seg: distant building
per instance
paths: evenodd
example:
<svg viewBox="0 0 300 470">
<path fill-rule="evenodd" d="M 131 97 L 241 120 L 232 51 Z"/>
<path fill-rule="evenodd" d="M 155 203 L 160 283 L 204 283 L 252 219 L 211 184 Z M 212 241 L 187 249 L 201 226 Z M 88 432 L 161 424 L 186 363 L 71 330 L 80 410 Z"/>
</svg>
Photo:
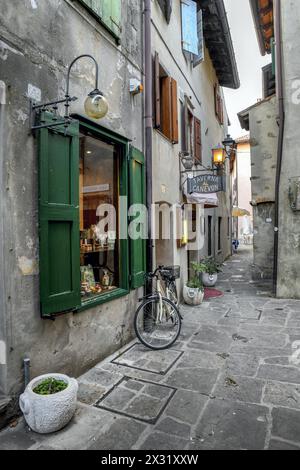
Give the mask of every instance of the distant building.
<svg viewBox="0 0 300 470">
<path fill-rule="evenodd" d="M 233 207 L 237 207 L 248 212 L 250 214 L 239 218 L 234 218 L 233 225 L 233 230 L 234 238 L 241 240 L 243 242 L 251 244 L 253 240 L 253 208 L 251 204 L 252 197 L 251 190 L 251 163 L 250 140 L 249 134 L 236 139 L 236 151 L 232 160 L 232 187 Z"/>
<path fill-rule="evenodd" d="M 263 99 L 249 108 L 239 113 L 240 123 L 245 130 L 250 131 L 252 170 L 252 202 L 254 209 L 254 228 L 256 232 L 255 251 L 256 276 L 274 278 L 274 291 L 278 297 L 300 299 L 300 161 L 298 153 L 300 142 L 299 128 L 300 124 L 300 64 L 298 51 L 300 43 L 299 32 L 300 3 L 287 0 L 250 0 L 251 7 L 261 53 L 270 55 L 271 63 L 263 69 Z"/>
</svg>

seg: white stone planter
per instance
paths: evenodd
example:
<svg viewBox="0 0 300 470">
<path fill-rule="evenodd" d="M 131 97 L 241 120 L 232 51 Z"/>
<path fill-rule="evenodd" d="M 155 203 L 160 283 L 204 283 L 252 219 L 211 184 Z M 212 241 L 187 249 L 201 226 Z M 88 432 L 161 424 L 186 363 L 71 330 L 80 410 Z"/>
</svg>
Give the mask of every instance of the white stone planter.
<svg viewBox="0 0 300 470">
<path fill-rule="evenodd" d="M 34 431 L 41 434 L 46 434 L 55 432 L 60 430 L 67 425 L 72 418 L 76 410 L 77 402 L 78 383 L 75 379 L 59 374 L 47 374 L 36 378 L 30 382 L 25 391 L 20 397 L 19 403 L 25 419 L 29 427 Z M 34 393 L 33 390 L 43 381 L 48 378 L 53 378 L 66 382 L 69 386 L 64 390 L 56 394 L 44 396 Z"/>
<path fill-rule="evenodd" d="M 193 306 L 201 305 L 204 299 L 204 291 L 198 288 L 195 289 L 184 286 L 183 293 L 184 300 L 186 304 Z"/>
<path fill-rule="evenodd" d="M 205 287 L 215 287 L 216 284 L 218 280 L 218 273 L 211 275 L 207 273 L 203 273 L 202 276 L 202 281 Z"/>
</svg>

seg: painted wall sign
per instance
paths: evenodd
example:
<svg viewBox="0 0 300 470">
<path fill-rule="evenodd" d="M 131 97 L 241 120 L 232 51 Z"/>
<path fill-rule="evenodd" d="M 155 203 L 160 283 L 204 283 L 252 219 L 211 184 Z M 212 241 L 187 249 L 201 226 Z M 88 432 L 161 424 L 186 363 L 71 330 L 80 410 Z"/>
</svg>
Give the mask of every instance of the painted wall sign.
<svg viewBox="0 0 300 470">
<path fill-rule="evenodd" d="M 223 178 L 215 175 L 200 175 L 188 180 L 188 192 L 189 194 L 193 193 L 206 194 L 214 193 L 224 191 Z"/>
</svg>

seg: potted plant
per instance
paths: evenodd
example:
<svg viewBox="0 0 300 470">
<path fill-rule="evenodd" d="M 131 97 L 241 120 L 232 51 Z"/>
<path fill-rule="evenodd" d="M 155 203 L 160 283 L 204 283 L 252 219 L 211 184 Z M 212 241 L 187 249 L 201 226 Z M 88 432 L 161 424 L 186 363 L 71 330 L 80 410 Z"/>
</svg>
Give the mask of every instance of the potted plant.
<svg viewBox="0 0 300 470">
<path fill-rule="evenodd" d="M 204 273 L 203 271 L 202 274 L 202 281 L 204 286 L 207 287 L 213 287 L 216 285 L 218 278 L 218 273 L 222 272 L 220 268 L 220 264 L 219 264 L 212 258 L 205 258 L 202 262 L 202 263 L 205 267 Z"/>
<path fill-rule="evenodd" d="M 203 283 L 199 275 L 203 272 L 204 265 L 200 263 L 193 262 L 192 267 L 194 274 L 192 278 L 185 285 L 183 290 L 183 294 L 184 300 L 186 304 L 195 306 L 199 305 L 203 302 L 204 298 L 204 292 Z"/>
<path fill-rule="evenodd" d="M 77 400 L 78 384 L 76 380 L 61 374 L 48 374 L 36 378 L 30 382 L 25 391 L 20 397 L 19 403 L 25 419 L 30 428 L 37 433 L 44 434 L 52 433 L 58 431 L 67 425 L 72 418 L 76 410 Z"/>
</svg>

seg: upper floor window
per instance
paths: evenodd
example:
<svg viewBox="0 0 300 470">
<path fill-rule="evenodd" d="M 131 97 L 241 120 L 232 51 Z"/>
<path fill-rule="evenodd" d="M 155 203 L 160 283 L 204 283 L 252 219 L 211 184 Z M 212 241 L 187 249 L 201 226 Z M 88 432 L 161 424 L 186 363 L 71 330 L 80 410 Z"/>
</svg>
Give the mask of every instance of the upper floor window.
<svg viewBox="0 0 300 470">
<path fill-rule="evenodd" d="M 189 58 L 195 67 L 201 63 L 204 59 L 204 48 L 203 25 L 203 18 L 202 11 L 199 6 L 198 2 L 191 0 L 182 0 L 181 3 L 182 31 L 182 48 L 187 58 Z"/>
<path fill-rule="evenodd" d="M 177 144 L 179 140 L 178 131 L 179 133 L 178 124 L 178 99 L 177 82 L 171 77 L 168 74 L 161 65 L 159 61 L 159 56 L 157 52 L 155 55 L 154 74 L 154 84 L 155 114 L 155 128 L 159 130 L 164 136 L 174 144 Z"/>
<path fill-rule="evenodd" d="M 222 125 L 224 124 L 224 104 L 222 96 L 221 91 L 219 84 L 215 84 L 214 89 L 215 110 L 215 114 L 221 126 Z"/>
<path fill-rule="evenodd" d="M 83 4 L 84 4 L 91 13 L 98 18 L 105 27 L 119 40 L 121 33 L 122 29 L 121 24 L 121 11 L 122 5 L 121 0 L 78 0 Z"/>
<path fill-rule="evenodd" d="M 184 100 L 181 104 L 181 148 L 183 152 L 187 152 L 189 155 L 193 156 L 196 164 L 202 164 L 202 126 L 201 122 L 194 114 L 195 109 L 191 101 L 187 95 L 185 95 Z"/>
<path fill-rule="evenodd" d="M 172 0 L 158 0 L 158 3 L 165 17 L 167 22 L 169 23 L 171 18 L 172 10 Z"/>
</svg>

